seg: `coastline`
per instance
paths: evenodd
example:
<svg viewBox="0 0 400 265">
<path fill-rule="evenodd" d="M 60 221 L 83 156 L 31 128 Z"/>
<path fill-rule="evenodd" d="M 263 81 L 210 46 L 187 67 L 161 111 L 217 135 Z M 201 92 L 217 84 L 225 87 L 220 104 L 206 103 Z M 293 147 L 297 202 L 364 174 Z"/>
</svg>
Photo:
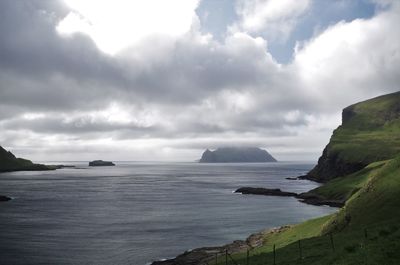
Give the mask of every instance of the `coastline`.
<svg viewBox="0 0 400 265">
<path fill-rule="evenodd" d="M 267 229 L 261 231 L 250 235 L 244 240 L 236 240 L 231 243 L 225 245 L 212 247 L 202 247 L 187 251 L 171 259 L 164 259 L 152 262 L 150 265 L 206 265 L 210 262 L 214 262 L 217 254 L 218 257 L 225 255 L 226 250 L 230 254 L 242 252 L 255 249 L 263 245 L 263 239 L 266 235 L 274 233 L 279 233 L 291 227 L 291 225 L 283 225 L 283 226 Z"/>
<path fill-rule="evenodd" d="M 293 226 L 294 225 L 285 224 L 281 226 L 273 228 L 268 228 L 256 233 L 250 235 L 244 240 L 236 240 L 225 245 L 212 247 L 202 247 L 186 251 L 171 259 L 164 259 L 151 262 L 150 265 L 208 265 L 215 260 L 216 256 L 220 256 L 225 255 L 226 251 L 231 254 L 252 250 L 263 245 L 263 238 L 267 235 L 275 233 L 279 233 Z M 255 189 L 257 193 L 248 193 L 236 192 L 242 188 L 240 188 L 233 192 L 246 195 L 278 196 L 297 198 L 299 202 L 317 206 L 326 206 L 338 208 L 343 206 L 345 202 L 337 201 L 329 201 L 319 197 L 310 193 L 311 190 L 303 193 L 292 195 L 285 192 L 273 190 L 274 191 L 271 195 L 271 190 L 266 189 L 268 194 L 261 194 L 264 192 L 259 188 L 244 187 L 246 188 Z M 299 178 L 291 178 L 293 181 Z"/>
</svg>

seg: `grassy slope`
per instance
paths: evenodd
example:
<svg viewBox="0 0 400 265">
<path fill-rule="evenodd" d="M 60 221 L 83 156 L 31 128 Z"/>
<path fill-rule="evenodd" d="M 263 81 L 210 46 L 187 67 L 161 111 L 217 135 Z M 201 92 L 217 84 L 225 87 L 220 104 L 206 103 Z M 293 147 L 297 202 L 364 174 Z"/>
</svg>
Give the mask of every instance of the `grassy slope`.
<svg viewBox="0 0 400 265">
<path fill-rule="evenodd" d="M 46 170 L 50 169 L 47 166 L 39 164 L 35 164 L 28 160 L 20 158 L 16 158 L 12 153 L 7 151 L 3 148 L 0 145 L 0 172 L 14 171 L 29 170 Z"/>
<path fill-rule="evenodd" d="M 366 181 L 371 175 L 376 173 L 387 161 L 378 161 L 371 164 L 359 171 L 344 177 L 340 177 L 332 180 L 324 185 L 305 193 L 315 195 L 325 200 L 332 200 L 345 201 L 351 197 L 355 193 L 364 185 Z"/>
<path fill-rule="evenodd" d="M 369 100 L 350 106 L 346 108 L 348 113 L 350 113 L 350 117 L 344 121 L 344 125 L 340 126 L 334 133 L 331 142 L 329 152 L 338 153 L 342 159 L 348 162 L 357 162 L 362 161 L 369 164 L 373 162 L 392 158 L 400 152 L 400 97 L 400 93 L 394 93 Z"/>
<path fill-rule="evenodd" d="M 272 248 L 275 243 L 277 250 L 277 264 L 381 264 L 390 265 L 399 264 L 400 256 L 400 229 L 400 156 L 392 160 L 372 164 L 359 172 L 348 177 L 332 181 L 325 187 L 320 189 L 321 194 L 343 197 L 350 196 L 345 206 L 338 213 L 309 221 L 278 231 L 267 234 L 264 239 L 264 245 L 250 252 L 250 265 L 273 264 Z M 232 255 L 241 264 L 246 264 L 246 253 Z M 303 259 L 299 260 L 299 238 L 301 242 Z M 329 235 L 332 231 L 335 251 L 333 251 Z M 367 239 L 365 235 L 365 229 L 367 229 Z M 220 264 L 224 264 L 222 256 Z"/>
</svg>

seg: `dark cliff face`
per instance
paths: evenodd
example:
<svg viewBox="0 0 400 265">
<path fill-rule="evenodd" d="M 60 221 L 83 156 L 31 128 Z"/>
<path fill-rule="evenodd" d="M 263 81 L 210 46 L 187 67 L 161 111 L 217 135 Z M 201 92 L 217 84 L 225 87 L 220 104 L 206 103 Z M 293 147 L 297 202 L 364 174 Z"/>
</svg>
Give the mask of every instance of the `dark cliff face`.
<svg viewBox="0 0 400 265">
<path fill-rule="evenodd" d="M 342 125 L 335 130 L 328 145 L 324 149 L 321 157 L 319 158 L 318 163 L 305 177 L 309 179 L 320 182 L 325 182 L 337 177 L 348 175 L 361 169 L 373 162 L 383 160 L 390 159 L 400 152 L 400 91 L 396 93 L 385 95 L 352 105 L 344 109 L 342 113 Z"/>
<path fill-rule="evenodd" d="M 318 163 L 307 175 L 306 178 L 319 182 L 326 182 L 334 178 L 347 175 L 360 170 L 369 164 L 368 163 L 358 162 L 360 163 L 354 162 L 347 162 L 343 159 L 337 154 L 328 155 L 329 146 L 324 148 L 322 156 L 319 158 Z"/>
<path fill-rule="evenodd" d="M 203 154 L 200 160 L 201 163 L 226 163 L 233 162 L 231 163 L 240 162 L 276 162 L 276 159 L 271 156 L 268 152 L 264 150 L 259 148 L 247 147 L 225 147 L 223 148 L 219 148 L 215 151 L 211 151 L 207 149 Z"/>
</svg>

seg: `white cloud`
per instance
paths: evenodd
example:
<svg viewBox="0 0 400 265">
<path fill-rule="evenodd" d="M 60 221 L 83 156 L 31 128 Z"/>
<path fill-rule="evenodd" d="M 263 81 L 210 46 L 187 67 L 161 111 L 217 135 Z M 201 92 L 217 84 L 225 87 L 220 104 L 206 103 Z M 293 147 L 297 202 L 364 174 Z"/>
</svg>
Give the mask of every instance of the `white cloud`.
<svg viewBox="0 0 400 265">
<path fill-rule="evenodd" d="M 400 5 L 397 1 L 390 9 L 382 12 L 370 19 L 357 19 L 350 22 L 341 22 L 334 25 L 305 43 L 296 52 L 293 65 L 299 76 L 305 90 L 313 93 L 329 108 L 338 108 L 337 101 L 343 107 L 355 101 L 392 91 L 399 90 L 400 76 L 400 34 L 396 34 L 395 25 L 400 25 Z"/>
<path fill-rule="evenodd" d="M 116 0 L 112 1 L 106 0 L 65 0 L 68 6 L 74 9 L 57 25 L 57 30 L 62 34 L 71 34 L 77 32 L 88 34 L 102 51 L 110 54 L 114 54 L 146 38 L 155 35 L 164 35 L 173 37 L 177 37 L 189 31 L 196 16 L 195 12 L 200 0 L 148 0 L 144 1 L 138 0 Z"/>
<path fill-rule="evenodd" d="M 249 32 L 256 33 L 262 33 L 270 38 L 279 39 L 286 39 L 289 35 L 296 24 L 297 20 L 310 6 L 312 0 L 240 0 L 237 2 L 236 9 L 241 20 L 238 24 L 239 29 Z"/>
</svg>

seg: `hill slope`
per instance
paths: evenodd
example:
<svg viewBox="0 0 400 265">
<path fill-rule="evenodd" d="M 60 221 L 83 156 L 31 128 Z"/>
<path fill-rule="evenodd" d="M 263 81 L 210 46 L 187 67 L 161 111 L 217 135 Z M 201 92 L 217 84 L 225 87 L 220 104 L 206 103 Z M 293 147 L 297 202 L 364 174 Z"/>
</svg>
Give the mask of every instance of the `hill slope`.
<svg viewBox="0 0 400 265">
<path fill-rule="evenodd" d="M 25 171 L 40 170 L 49 170 L 50 168 L 45 165 L 39 164 L 35 164 L 28 160 L 20 158 L 16 158 L 11 152 L 7 151 L 3 148 L 0 145 L 0 172 L 19 171 Z"/>
<path fill-rule="evenodd" d="M 372 162 L 390 159 L 400 152 L 400 92 L 385 95 L 352 105 L 344 109 L 342 115 L 342 125 L 335 130 L 331 138 L 329 143 L 325 148 L 315 168 L 310 171 L 306 176 L 306 178 L 320 182 L 325 182 L 331 179 L 353 173 L 363 168 Z"/>
<path fill-rule="evenodd" d="M 325 264 L 345 265 L 374 264 L 397 265 L 400 261 L 400 240 L 400 156 L 394 159 L 371 164 L 366 168 L 347 177 L 335 179 L 313 191 L 329 198 L 348 198 L 344 207 L 334 214 L 312 220 L 293 226 L 286 226 L 281 229 L 276 229 L 264 234 L 262 246 L 250 251 L 249 264 L 273 264 L 273 245 L 277 248 L 276 254 L 277 264 L 283 265 L 302 264 Z M 232 254 L 233 259 L 240 264 L 246 264 L 246 252 Z M 224 264 L 224 254 L 220 252 L 219 265 Z"/>
</svg>

